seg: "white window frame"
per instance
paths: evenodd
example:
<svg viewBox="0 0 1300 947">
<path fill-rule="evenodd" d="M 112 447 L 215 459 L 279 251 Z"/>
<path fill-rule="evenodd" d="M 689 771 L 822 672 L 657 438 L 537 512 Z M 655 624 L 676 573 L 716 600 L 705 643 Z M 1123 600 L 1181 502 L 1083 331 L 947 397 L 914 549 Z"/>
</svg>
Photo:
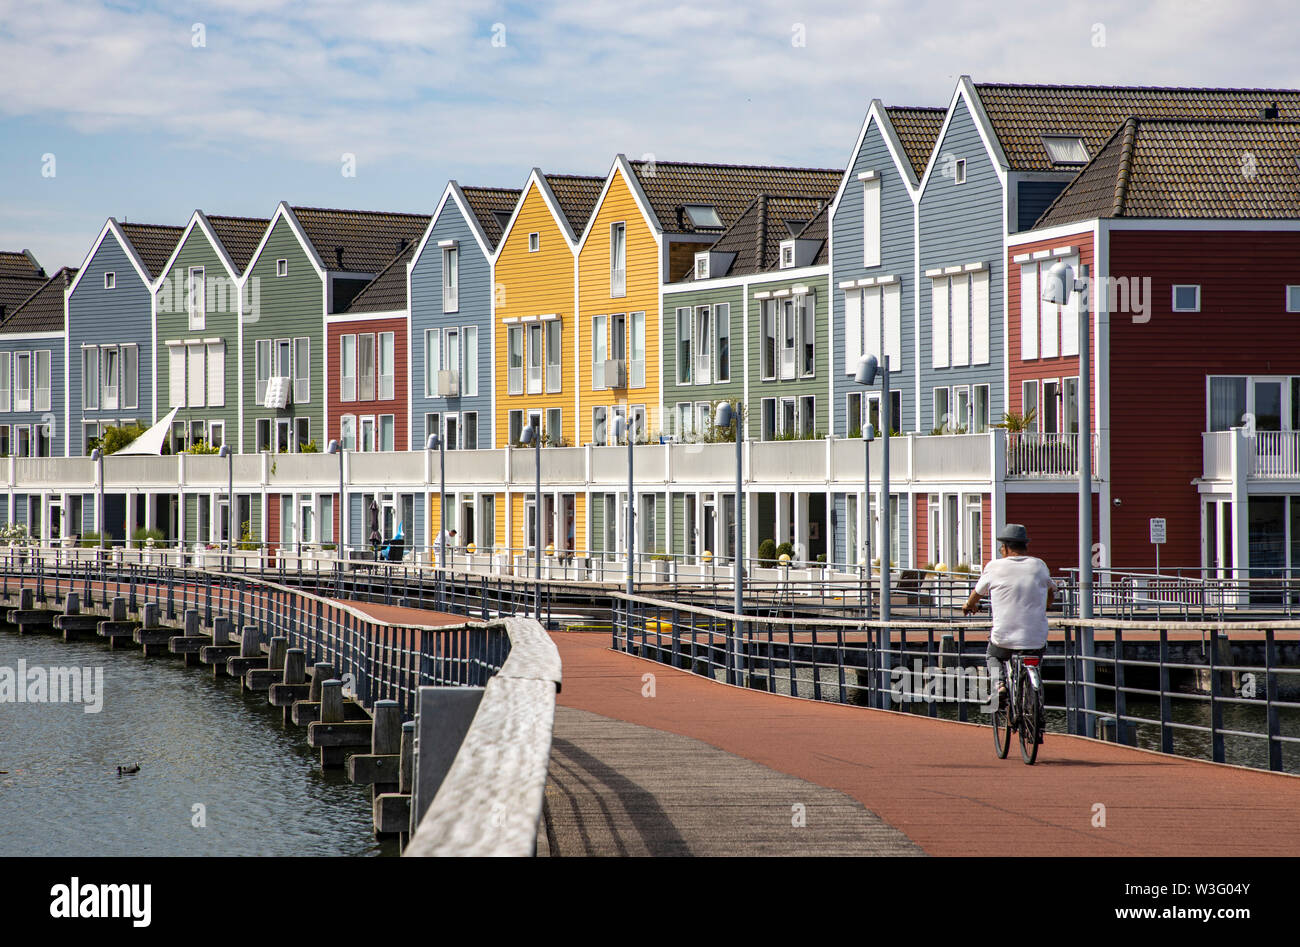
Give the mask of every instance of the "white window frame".
<svg viewBox="0 0 1300 947">
<path fill-rule="evenodd" d="M 732 358 L 730 320 L 730 304 L 725 302 L 714 304 L 714 323 L 717 340 L 715 344 L 717 369 L 715 374 L 717 383 L 726 383 L 731 381 L 731 364 Z M 725 358 L 724 355 L 724 340 L 725 342 Z"/>
<path fill-rule="evenodd" d="M 795 296 L 798 325 L 798 337 L 796 354 L 797 364 L 797 374 L 800 379 L 811 379 L 816 377 L 817 350 L 816 345 L 816 295 L 811 292 Z M 811 353 L 807 351 L 811 345 Z M 811 354 L 811 359 L 807 358 Z"/>
<path fill-rule="evenodd" d="M 676 336 L 676 376 L 675 380 L 677 385 L 687 385 L 692 383 L 694 372 L 693 360 L 694 356 L 693 338 L 694 310 L 690 307 L 676 307 L 675 312 Z"/>
<path fill-rule="evenodd" d="M 135 343 L 119 345 L 120 357 L 120 388 L 119 403 L 123 409 L 135 410 L 139 407 L 138 400 L 139 390 L 139 346 Z M 131 372 L 127 371 L 128 361 L 131 366 Z"/>
<path fill-rule="evenodd" d="M 563 345 L 563 323 L 557 319 L 543 322 L 543 379 L 545 392 L 549 394 L 562 392 L 562 381 L 563 365 L 562 361 Z"/>
<path fill-rule="evenodd" d="M 1173 284 L 1171 290 L 1171 307 L 1173 312 L 1186 312 L 1193 313 L 1201 311 L 1201 284 Z M 1193 289 L 1195 292 L 1195 302 L 1192 308 L 1178 307 L 1178 291 L 1181 289 Z"/>
<path fill-rule="evenodd" d="M 347 402 L 357 401 L 358 385 L 358 378 L 357 374 L 358 360 L 357 335 L 353 333 L 340 335 L 340 401 Z"/>
<path fill-rule="evenodd" d="M 225 341 L 206 342 L 207 407 L 225 407 Z M 125 382 L 125 358 L 120 358 L 120 373 L 123 385 Z M 128 407 L 123 400 L 122 407 Z"/>
<path fill-rule="evenodd" d="M 201 342 L 188 342 L 185 346 L 186 360 L 186 406 L 192 408 L 206 406 L 207 388 L 206 363 L 206 350 Z M 103 372 L 106 401 L 109 388 L 107 374 Z"/>
<path fill-rule="evenodd" d="M 592 317 L 592 390 L 602 390 L 607 388 L 605 376 L 604 363 L 608 355 L 608 339 L 607 335 L 608 315 L 601 314 Z"/>
<path fill-rule="evenodd" d="M 310 337 L 295 337 L 292 342 L 292 369 L 293 403 L 297 405 L 310 403 L 311 375 Z M 299 350 L 305 348 L 305 353 Z"/>
<path fill-rule="evenodd" d="M 479 392 L 479 379 L 478 326 L 462 326 L 461 346 L 463 365 L 463 375 L 461 379 L 461 391 L 464 396 L 477 396 Z"/>
<path fill-rule="evenodd" d="M 111 271 L 106 271 L 104 274 L 104 290 L 115 290 L 115 272 Z"/>
<path fill-rule="evenodd" d="M 779 346 L 778 375 L 781 380 L 792 380 L 798 377 L 799 357 L 798 329 L 799 323 L 799 312 L 792 297 L 783 297 L 778 300 L 779 324 L 779 333 L 778 338 Z"/>
<path fill-rule="evenodd" d="M 443 311 L 446 313 L 459 312 L 459 256 L 458 247 L 443 247 L 442 258 L 442 264 Z"/>
<path fill-rule="evenodd" d="M 540 232 L 530 232 L 528 236 L 528 252 L 533 253 L 540 251 Z"/>
<path fill-rule="evenodd" d="M 356 450 L 357 443 L 357 419 L 355 415 L 349 414 L 345 414 L 340 417 L 340 442 L 343 449 L 348 450 Z"/>
<path fill-rule="evenodd" d="M 32 377 L 33 361 L 31 353 L 27 351 L 15 352 L 14 367 L 15 377 L 14 410 L 19 412 L 32 411 L 32 398 L 33 390 Z"/>
<path fill-rule="evenodd" d="M 519 395 L 524 393 L 524 383 L 527 357 L 525 332 L 523 325 L 513 324 L 507 326 L 506 339 L 507 352 L 506 356 L 508 388 L 507 393 L 511 395 Z M 510 364 L 512 345 L 512 339 L 518 341 L 517 349 L 520 363 L 517 367 Z"/>
<path fill-rule="evenodd" d="M 33 372 L 32 386 L 33 396 L 33 410 L 47 413 L 51 408 L 52 368 L 52 354 L 50 350 L 36 350 L 33 354 L 32 368 Z M 42 384 L 42 373 L 45 379 Z"/>
<path fill-rule="evenodd" d="M 646 314 L 643 310 L 629 313 L 628 320 L 629 343 L 627 354 L 628 388 L 645 387 L 646 343 Z"/>
<path fill-rule="evenodd" d="M 84 345 L 80 348 L 82 352 L 82 405 L 84 410 L 99 410 L 101 391 L 100 350 L 98 346 Z M 14 404 L 17 411 L 17 391 L 18 353 L 15 353 L 14 364 Z M 93 361 L 93 384 L 90 376 Z"/>
<path fill-rule="evenodd" d="M 964 158 L 955 159 L 954 168 L 954 184 L 958 185 L 966 183 L 967 177 L 967 160 Z"/>
<path fill-rule="evenodd" d="M 277 278 L 287 277 L 288 273 L 288 263 L 287 259 L 281 258 L 282 259 L 277 259 L 275 264 L 276 270 L 275 274 Z"/>
<path fill-rule="evenodd" d="M 527 394 L 539 394 L 543 393 L 546 370 L 545 357 L 545 330 L 540 322 L 527 323 L 526 342 L 525 381 Z"/>
<path fill-rule="evenodd" d="M 1284 298 L 1284 307 L 1286 312 L 1291 313 L 1295 313 L 1300 312 L 1300 285 L 1287 285 L 1285 289 Z"/>
<path fill-rule="evenodd" d="M 206 321 L 206 287 L 205 268 L 201 266 L 188 267 L 187 278 L 187 302 L 188 326 L 191 331 L 204 331 Z"/>
<path fill-rule="evenodd" d="M 881 176 L 874 172 L 867 172 L 870 176 L 862 180 L 863 190 L 863 267 L 870 268 L 881 266 L 882 260 L 881 185 Z"/>
<path fill-rule="evenodd" d="M 12 352 L 0 352 L 0 412 L 11 412 L 12 400 Z"/>
<path fill-rule="evenodd" d="M 618 298 L 626 296 L 626 256 L 627 244 L 626 221 L 617 221 L 610 224 L 610 298 Z M 616 235 L 619 241 L 616 247 Z"/>
<path fill-rule="evenodd" d="M 377 394 L 378 400 L 395 400 L 395 333 L 391 331 L 378 333 L 376 358 L 377 362 Z"/>
<path fill-rule="evenodd" d="M 694 345 L 694 385 L 712 384 L 713 336 L 713 312 L 711 304 L 694 306 L 694 318 L 692 338 Z"/>
<path fill-rule="evenodd" d="M 760 316 L 759 361 L 760 379 L 764 381 L 776 380 L 779 372 L 780 354 L 780 332 L 778 299 L 761 299 Z M 771 339 L 771 352 L 770 365 L 765 362 L 768 340 Z"/>
<path fill-rule="evenodd" d="M 265 407 L 269 385 L 269 379 L 274 376 L 274 342 L 270 339 L 259 339 L 254 342 L 255 354 L 255 404 Z"/>
</svg>

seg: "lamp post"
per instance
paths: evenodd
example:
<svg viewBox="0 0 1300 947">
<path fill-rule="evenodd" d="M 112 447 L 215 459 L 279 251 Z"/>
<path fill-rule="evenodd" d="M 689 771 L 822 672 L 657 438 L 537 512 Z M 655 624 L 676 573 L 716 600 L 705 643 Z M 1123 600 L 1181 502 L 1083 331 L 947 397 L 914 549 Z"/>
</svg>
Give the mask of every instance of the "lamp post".
<svg viewBox="0 0 1300 947">
<path fill-rule="evenodd" d="M 879 376 L 881 385 L 882 461 L 881 488 L 881 501 L 878 505 L 881 533 L 880 550 L 881 566 L 880 619 L 883 623 L 891 620 L 891 526 L 889 513 L 890 491 L 890 457 L 889 442 L 892 425 L 888 357 L 879 363 L 874 355 L 866 355 L 860 360 L 855 376 L 856 383 L 869 387 Z M 890 699 L 885 683 L 889 675 L 890 665 L 889 651 L 892 641 L 888 626 L 881 629 L 879 697 L 883 708 L 889 708 Z M 870 505 L 869 500 L 867 522 L 870 530 Z"/>
<path fill-rule="evenodd" d="M 635 562 L 635 541 L 634 526 L 635 520 L 634 463 L 634 441 L 630 421 L 618 416 L 615 420 L 615 438 L 625 437 L 627 446 L 628 488 L 627 537 L 626 543 L 627 555 L 626 591 L 629 596 L 633 595 Z"/>
<path fill-rule="evenodd" d="M 715 418 L 715 427 L 724 428 L 735 424 L 734 439 L 736 447 L 735 527 L 734 582 L 734 596 L 733 609 L 735 616 L 735 629 L 737 665 L 736 671 L 739 672 L 740 652 L 739 643 L 743 637 L 743 625 L 741 619 L 744 613 L 743 598 L 744 549 L 743 512 L 743 448 L 744 430 L 741 410 L 732 408 L 730 402 L 723 402 L 718 407 Z"/>
<path fill-rule="evenodd" d="M 444 566 L 449 567 L 451 559 L 450 545 L 447 527 L 447 513 L 445 493 L 445 441 L 436 433 L 427 436 L 426 449 L 430 451 L 437 449 L 439 456 L 439 485 L 440 521 L 442 533 L 446 537 L 442 542 L 442 555 L 447 561 Z"/>
<path fill-rule="evenodd" d="M 530 420 L 520 433 L 520 443 L 533 446 L 535 454 L 535 486 L 534 509 L 535 582 L 534 601 L 535 620 L 541 623 L 541 527 L 540 523 L 541 509 L 541 482 L 540 457 L 541 435 Z"/>
<path fill-rule="evenodd" d="M 105 513 L 104 490 L 104 454 L 100 448 L 93 448 L 90 458 L 97 463 L 98 485 L 98 507 L 96 520 L 97 530 L 99 537 L 99 547 L 102 551 L 104 544 L 104 525 Z"/>
<path fill-rule="evenodd" d="M 233 560 L 233 535 L 235 520 L 235 510 L 233 496 L 233 453 L 228 444 L 223 444 L 219 451 L 219 456 L 227 460 L 228 474 L 227 511 L 226 563 L 225 568 L 230 570 Z"/>
<path fill-rule="evenodd" d="M 871 621 L 873 609 L 871 594 L 871 563 L 872 559 L 871 528 L 870 512 L 871 508 L 870 447 L 876 436 L 874 426 L 869 423 L 863 428 L 862 435 L 864 446 L 864 477 L 865 487 L 864 491 L 865 511 L 865 530 L 867 577 L 866 612 L 866 619 Z"/>
<path fill-rule="evenodd" d="M 340 440 L 331 439 L 327 446 L 327 454 L 337 454 L 339 469 L 339 489 L 338 512 L 339 533 L 337 541 L 340 576 L 342 567 L 341 562 L 346 556 L 346 539 L 347 507 L 344 490 L 344 469 L 343 448 Z"/>
<path fill-rule="evenodd" d="M 1079 293 L 1081 308 L 1079 323 L 1079 404 L 1078 494 L 1079 618 L 1085 620 L 1093 618 L 1094 579 L 1092 561 L 1093 520 L 1092 516 L 1091 407 L 1091 379 L 1089 265 L 1080 265 L 1077 280 L 1073 268 L 1063 260 L 1058 260 L 1048 271 L 1041 295 L 1043 302 L 1065 305 L 1072 293 Z M 1083 696 L 1084 718 L 1081 722 L 1083 733 L 1092 735 L 1095 718 L 1095 678 L 1093 629 L 1089 626 L 1080 626 L 1080 642 L 1083 659 Z"/>
</svg>

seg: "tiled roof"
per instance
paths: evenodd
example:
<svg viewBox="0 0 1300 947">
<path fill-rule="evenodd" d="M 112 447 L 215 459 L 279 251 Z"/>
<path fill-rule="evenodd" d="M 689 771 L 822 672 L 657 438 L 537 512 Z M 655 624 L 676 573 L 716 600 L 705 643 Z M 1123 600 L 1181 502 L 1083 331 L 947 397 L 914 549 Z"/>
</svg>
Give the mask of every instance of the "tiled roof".
<svg viewBox="0 0 1300 947">
<path fill-rule="evenodd" d="M 662 228 L 669 233 L 721 233 L 734 224 L 760 193 L 833 199 L 844 170 L 734 165 L 657 161 L 653 163 L 637 160 L 630 163 Z M 695 228 L 685 212 L 685 206 L 695 204 L 713 207 L 721 220 L 722 228 Z"/>
<path fill-rule="evenodd" d="M 64 307 L 65 291 L 75 277 L 77 270 L 65 267 L 46 280 L 23 302 L 13 309 L 7 310 L 5 318 L 0 323 L 0 334 L 45 331 L 62 331 L 64 327 Z"/>
<path fill-rule="evenodd" d="M 584 231 L 605 183 L 605 177 L 550 174 L 544 176 L 575 236 L 580 238 Z"/>
<path fill-rule="evenodd" d="M 0 306 L 9 312 L 42 286 L 48 277 L 27 249 L 19 251 L 0 251 Z"/>
<path fill-rule="evenodd" d="M 1125 121 L 1095 157 L 1045 211 L 1037 226 L 1056 225 L 1079 220 L 1110 217 L 1143 218 L 1300 219 L 1300 121 L 1270 120 L 1219 121 L 1131 118 Z"/>
<path fill-rule="evenodd" d="M 268 219 L 211 215 L 207 219 L 240 274 L 246 269 L 269 223 Z"/>
<path fill-rule="evenodd" d="M 1287 90 L 980 84 L 974 87 L 1012 169 L 1030 171 L 1070 170 L 1074 166 L 1053 164 L 1042 142 L 1043 135 L 1081 136 L 1091 158 L 1126 118 L 1136 115 L 1153 118 L 1259 119 L 1262 110 L 1276 103 L 1281 118 L 1300 118 L 1300 90 Z"/>
<path fill-rule="evenodd" d="M 430 220 L 430 215 L 300 207 L 294 207 L 293 211 L 327 270 L 376 274 L 387 266 L 400 251 L 420 240 Z"/>
<path fill-rule="evenodd" d="M 153 225 L 129 223 L 119 223 L 120 228 L 132 245 L 151 278 L 158 278 L 184 232 L 185 227 L 166 225 Z"/>
<path fill-rule="evenodd" d="M 886 107 L 885 111 L 894 127 L 907 158 L 913 167 L 918 180 L 924 173 L 947 113 L 946 108 L 914 107 Z"/>
<path fill-rule="evenodd" d="M 412 257 L 416 245 L 414 241 L 400 253 L 357 294 L 346 308 L 346 313 L 389 312 L 405 310 L 408 302 L 406 264 Z"/>
<path fill-rule="evenodd" d="M 0 279 L 19 278 L 45 279 L 46 275 L 31 253 L 26 249 L 18 251 L 0 251 Z"/>
<path fill-rule="evenodd" d="M 508 221 L 521 195 L 521 189 L 474 187 L 462 187 L 461 191 L 480 225 L 487 239 L 490 249 L 495 249 L 500 240 L 503 230 L 503 221 Z"/>
<path fill-rule="evenodd" d="M 726 274 L 713 274 L 731 276 L 747 275 L 775 269 L 779 266 L 780 242 L 794 237 L 823 240 L 818 262 L 825 262 L 826 242 L 826 207 L 829 199 L 763 194 L 757 196 L 728 230 L 707 249 L 736 255 Z M 693 267 L 684 279 L 694 280 Z"/>
</svg>

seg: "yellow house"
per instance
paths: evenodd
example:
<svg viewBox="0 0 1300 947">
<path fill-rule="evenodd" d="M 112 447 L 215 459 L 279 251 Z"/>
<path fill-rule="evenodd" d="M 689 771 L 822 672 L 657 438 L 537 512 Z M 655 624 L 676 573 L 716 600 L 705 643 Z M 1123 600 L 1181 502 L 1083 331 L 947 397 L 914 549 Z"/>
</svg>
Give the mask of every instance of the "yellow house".
<svg viewBox="0 0 1300 947">
<path fill-rule="evenodd" d="M 493 256 L 495 426 L 497 447 L 516 446 L 523 428 L 531 422 L 541 430 L 545 446 L 562 447 L 579 444 L 576 413 L 578 387 L 575 380 L 577 341 L 576 255 L 578 239 L 604 182 L 604 178 L 545 174 L 533 168 Z M 583 497 L 560 492 L 543 496 L 543 545 L 567 551 L 582 547 Z M 533 494 L 513 494 L 507 507 L 509 544 L 517 553 L 532 544 Z"/>
</svg>

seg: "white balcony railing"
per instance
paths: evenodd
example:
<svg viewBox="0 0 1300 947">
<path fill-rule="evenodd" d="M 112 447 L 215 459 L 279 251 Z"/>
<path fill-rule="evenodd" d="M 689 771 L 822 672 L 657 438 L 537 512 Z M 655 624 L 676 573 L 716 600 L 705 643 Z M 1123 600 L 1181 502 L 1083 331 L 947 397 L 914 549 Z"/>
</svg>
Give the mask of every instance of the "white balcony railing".
<svg viewBox="0 0 1300 947">
<path fill-rule="evenodd" d="M 1077 476 L 1079 471 L 1079 435 L 1075 433 L 1011 432 L 1007 433 L 1007 476 L 1018 478 L 1053 478 Z M 1096 433 L 1093 434 L 1091 458 L 1094 472 L 1096 468 Z"/>
<path fill-rule="evenodd" d="M 1261 431 L 1257 430 L 1246 435 L 1254 441 L 1254 454 L 1251 475 L 1258 478 L 1269 479 L 1300 479 L 1300 431 Z"/>
</svg>

